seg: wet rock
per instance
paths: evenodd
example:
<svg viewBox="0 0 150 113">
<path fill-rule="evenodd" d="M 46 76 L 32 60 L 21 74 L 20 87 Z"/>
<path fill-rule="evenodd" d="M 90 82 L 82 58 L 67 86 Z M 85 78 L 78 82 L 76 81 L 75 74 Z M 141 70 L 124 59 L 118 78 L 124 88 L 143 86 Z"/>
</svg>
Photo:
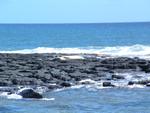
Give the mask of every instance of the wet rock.
<svg viewBox="0 0 150 113">
<path fill-rule="evenodd" d="M 146 85 L 150 83 L 150 80 L 140 80 L 138 81 L 131 81 L 127 84 L 129 85 L 138 84 L 142 85 Z"/>
<path fill-rule="evenodd" d="M 150 80 L 142 80 L 135 83 L 145 85 L 149 83 L 150 83 Z"/>
<path fill-rule="evenodd" d="M 138 66 L 142 69 L 140 70 L 143 71 L 147 73 L 149 73 L 150 71 L 150 66 L 148 65 L 140 65 Z"/>
<path fill-rule="evenodd" d="M 15 92 L 16 89 L 17 91 L 17 88 L 13 87 L 1 87 L 0 90 L 0 92 L 7 92 L 11 93 Z"/>
<path fill-rule="evenodd" d="M 150 83 L 149 83 L 145 85 L 148 87 L 150 87 Z"/>
<path fill-rule="evenodd" d="M 0 69 L 0 72 L 3 72 L 4 70 L 5 69 Z"/>
<path fill-rule="evenodd" d="M 112 82 L 103 82 L 103 87 L 113 87 L 115 86 L 110 83 Z"/>
<path fill-rule="evenodd" d="M 3 79 L 1 80 L 0 81 L 0 86 L 7 86 L 12 85 L 12 82 L 10 80 L 6 80 L 5 78 L 5 80 Z"/>
<path fill-rule="evenodd" d="M 43 98 L 42 95 L 36 92 L 32 89 L 28 88 L 23 88 L 25 89 L 21 89 L 18 93 L 20 95 L 24 98 L 33 98 L 38 99 Z"/>
<path fill-rule="evenodd" d="M 6 86 L 9 85 L 5 82 L 0 82 L 0 86 Z"/>
<path fill-rule="evenodd" d="M 112 79 L 125 79 L 123 76 L 119 75 L 112 75 Z"/>
<path fill-rule="evenodd" d="M 46 85 L 46 87 L 50 90 L 59 89 L 63 87 L 57 84 L 54 85 Z"/>
<path fill-rule="evenodd" d="M 0 54 L 0 86 L 8 86 L 15 85 L 13 86 L 21 85 L 25 86 L 27 85 L 34 86 L 32 85 L 44 86 L 48 87 L 50 89 L 55 89 L 65 87 L 69 87 L 73 84 L 81 84 L 80 81 L 87 79 L 93 80 L 96 81 L 102 81 L 100 80 L 108 81 L 103 83 L 104 87 L 111 87 L 113 86 L 110 81 L 116 80 L 114 81 L 125 79 L 125 77 L 121 75 L 117 75 L 114 73 L 123 73 L 142 72 L 142 71 L 147 73 L 150 72 L 150 61 L 141 59 L 139 58 L 130 58 L 124 57 L 108 58 L 102 57 L 104 58 L 96 58 L 97 55 L 84 55 L 84 59 L 69 59 L 64 61 L 57 58 L 66 54 L 7 54 L 3 53 L 5 54 Z M 143 78 L 136 78 L 141 81 L 135 82 L 129 81 L 128 85 L 138 84 L 147 85 L 150 83 L 150 81 L 146 80 L 141 80 Z M 50 85 L 50 83 L 54 83 L 57 85 Z M 91 84 L 87 82 L 86 82 L 85 84 Z"/>
<path fill-rule="evenodd" d="M 130 81 L 129 80 L 128 85 L 134 85 L 134 82 Z"/>
<path fill-rule="evenodd" d="M 70 87 L 72 85 L 68 82 L 63 82 L 59 84 L 63 87 Z"/>
</svg>

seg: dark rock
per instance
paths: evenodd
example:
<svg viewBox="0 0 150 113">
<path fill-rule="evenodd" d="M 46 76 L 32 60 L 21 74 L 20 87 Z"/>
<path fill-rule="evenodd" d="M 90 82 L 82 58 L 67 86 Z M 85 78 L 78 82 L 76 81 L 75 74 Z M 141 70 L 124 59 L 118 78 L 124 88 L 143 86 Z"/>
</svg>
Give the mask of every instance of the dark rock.
<svg viewBox="0 0 150 113">
<path fill-rule="evenodd" d="M 129 80 L 128 85 L 133 85 L 135 83 L 131 81 L 130 82 Z"/>
<path fill-rule="evenodd" d="M 125 79 L 123 76 L 119 75 L 112 75 L 112 79 Z"/>
<path fill-rule="evenodd" d="M 141 60 L 137 61 L 138 66 L 142 69 L 140 70 L 143 71 L 147 73 L 149 73 L 150 71 L 150 63 L 149 65 L 148 61 L 143 60 L 145 61 L 139 61 Z"/>
<path fill-rule="evenodd" d="M 0 80 L 0 86 L 7 86 L 12 85 L 12 82 L 8 80 Z"/>
<path fill-rule="evenodd" d="M 7 83 L 5 82 L 0 82 L 0 86 L 7 86 Z"/>
<path fill-rule="evenodd" d="M 43 98 L 42 95 L 36 92 L 32 89 L 27 88 L 29 89 L 25 88 L 23 89 L 21 89 L 18 94 L 20 95 L 24 98 L 33 98 L 38 99 Z"/>
<path fill-rule="evenodd" d="M 107 56 L 102 58 L 102 57 L 97 58 L 96 59 L 97 55 L 89 55 L 85 54 L 83 55 L 85 59 L 76 59 L 60 60 L 59 57 L 64 55 L 66 54 L 6 54 L 0 53 L 0 86 L 9 86 L 13 85 L 15 86 L 19 85 L 26 86 L 26 85 L 33 86 L 45 86 L 49 88 L 50 89 L 55 89 L 65 87 L 69 87 L 73 84 L 80 84 L 79 80 L 80 81 L 87 79 L 90 79 L 96 81 L 102 81 L 100 80 L 108 81 L 103 83 L 103 86 L 106 87 L 113 86 L 110 81 L 115 80 L 125 79 L 126 78 L 122 75 L 115 75 L 115 73 L 130 73 L 135 72 L 137 73 L 142 71 L 147 73 L 150 72 L 150 62 L 149 60 L 145 60 L 138 58 L 119 57 L 113 58 L 106 58 Z M 128 85 L 139 84 L 145 85 L 149 85 L 150 81 L 148 80 L 142 80 L 142 76 L 138 82 L 132 81 L 129 82 Z M 57 85 L 50 85 L 50 83 L 55 84 Z M 91 84 L 87 82 L 86 82 L 85 84 Z M 134 75 L 134 79 L 135 77 L 137 75 Z"/>
<path fill-rule="evenodd" d="M 145 85 L 149 83 L 150 83 L 150 80 L 143 80 L 136 82 L 136 84 L 140 84 Z"/>
<path fill-rule="evenodd" d="M 70 87 L 72 85 L 68 82 L 63 82 L 59 84 L 63 87 Z"/>
<path fill-rule="evenodd" d="M 15 79 L 12 79 L 12 81 L 13 85 L 17 85 L 18 83 L 17 79 L 13 78 Z"/>
<path fill-rule="evenodd" d="M 63 87 L 57 84 L 55 85 L 47 85 L 47 88 L 50 90 L 59 89 Z"/>
<path fill-rule="evenodd" d="M 127 84 L 129 85 L 138 84 L 142 85 L 146 85 L 150 83 L 150 80 L 141 80 L 139 81 L 131 81 Z"/>
<path fill-rule="evenodd" d="M 0 69 L 0 72 L 3 72 L 4 70 L 5 69 Z"/>
<path fill-rule="evenodd" d="M 103 82 L 103 87 L 113 87 L 115 86 L 110 83 L 112 82 Z"/>
<path fill-rule="evenodd" d="M 150 83 L 149 83 L 145 85 L 148 87 L 150 87 Z"/>
<path fill-rule="evenodd" d="M 0 92 L 9 92 L 10 93 L 15 92 L 16 89 L 17 91 L 17 88 L 11 87 L 1 87 L 0 90 Z"/>
</svg>

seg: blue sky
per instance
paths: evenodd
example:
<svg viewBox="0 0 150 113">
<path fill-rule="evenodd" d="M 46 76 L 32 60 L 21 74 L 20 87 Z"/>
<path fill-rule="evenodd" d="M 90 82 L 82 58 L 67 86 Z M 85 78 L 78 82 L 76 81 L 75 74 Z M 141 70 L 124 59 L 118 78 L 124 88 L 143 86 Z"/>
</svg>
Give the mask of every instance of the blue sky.
<svg viewBox="0 0 150 113">
<path fill-rule="evenodd" d="M 150 21 L 150 0 L 0 0 L 0 23 L 90 23 L 117 22 L 131 22 L 146 21 Z"/>
</svg>

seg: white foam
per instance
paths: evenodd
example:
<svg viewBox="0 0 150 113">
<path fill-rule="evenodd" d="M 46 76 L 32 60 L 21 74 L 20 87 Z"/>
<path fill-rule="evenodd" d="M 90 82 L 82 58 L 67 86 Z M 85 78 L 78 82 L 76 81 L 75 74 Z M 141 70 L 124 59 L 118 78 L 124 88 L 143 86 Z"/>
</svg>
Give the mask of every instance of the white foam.
<svg viewBox="0 0 150 113">
<path fill-rule="evenodd" d="M 35 91 L 41 94 L 42 94 L 47 91 L 48 91 L 48 88 L 46 87 L 37 87 Z"/>
<path fill-rule="evenodd" d="M 12 95 L 8 95 L 7 98 L 10 99 L 22 99 L 23 97 L 17 94 L 10 94 Z"/>
<path fill-rule="evenodd" d="M 18 53 L 23 54 L 40 53 L 57 53 L 74 54 L 96 54 L 100 56 L 106 55 L 117 56 L 121 56 L 134 57 L 138 57 L 148 59 L 150 59 L 150 45 L 140 45 L 136 44 L 138 45 L 126 46 L 122 46 L 106 47 L 87 47 L 81 48 L 83 47 L 75 48 L 52 48 L 44 47 L 40 47 L 33 49 L 16 50 L 14 51 L 0 51 L 0 53 Z M 80 56 L 66 56 L 66 57 L 74 59 L 77 58 L 75 59 L 79 58 L 83 58 Z"/>
<path fill-rule="evenodd" d="M 2 92 L 1 94 L 0 92 L 0 96 L 5 97 L 8 99 L 22 99 L 23 97 L 22 96 L 15 93 L 13 94 L 9 94 L 9 92 Z"/>
<path fill-rule="evenodd" d="M 70 54 L 74 54 L 85 53 L 90 53 L 88 54 L 92 53 L 96 53 L 95 54 L 99 51 L 95 49 L 81 48 L 55 48 L 41 47 L 37 47 L 39 48 L 31 49 L 18 50 L 12 51 L 0 51 L 0 53 L 19 53 L 23 54 L 38 53 L 64 53 L 68 54 L 66 53 Z"/>
<path fill-rule="evenodd" d="M 49 101 L 54 101 L 56 99 L 54 98 L 43 98 L 40 100 Z"/>
<path fill-rule="evenodd" d="M 62 60 L 73 59 L 83 59 L 85 58 L 79 55 L 69 55 L 71 56 L 67 55 L 69 56 L 64 56 L 58 57 Z"/>
<path fill-rule="evenodd" d="M 18 94 L 25 90 L 31 89 L 34 90 L 31 88 L 26 87 L 24 88 L 23 88 L 17 91 L 19 92 L 17 92 Z"/>
<path fill-rule="evenodd" d="M 2 92 L 1 94 L 0 92 L 0 96 L 8 97 L 6 96 L 8 96 L 8 92 Z"/>
<path fill-rule="evenodd" d="M 83 85 L 76 85 L 69 87 L 72 89 L 79 89 L 85 86 Z"/>
<path fill-rule="evenodd" d="M 93 80 L 89 79 L 85 79 L 78 82 L 81 83 L 86 83 L 87 82 L 91 84 L 96 84 L 97 82 Z"/>
<path fill-rule="evenodd" d="M 22 96 L 15 93 L 14 94 L 10 94 L 7 92 L 2 92 L 1 94 L 0 92 L 0 96 L 4 97 L 8 99 L 13 99 L 18 100 L 19 99 L 23 99 L 23 97 Z M 54 98 L 43 98 L 38 100 L 49 101 L 54 101 L 56 99 Z M 26 99 L 29 100 L 35 100 L 33 99 Z M 26 89 L 27 89 L 27 88 L 26 87 Z"/>
<path fill-rule="evenodd" d="M 68 88 L 62 88 L 58 89 L 55 89 L 54 92 L 58 92 L 66 90 Z"/>
<path fill-rule="evenodd" d="M 145 86 L 144 85 L 134 84 L 133 85 L 129 85 L 128 88 L 145 88 Z"/>
</svg>

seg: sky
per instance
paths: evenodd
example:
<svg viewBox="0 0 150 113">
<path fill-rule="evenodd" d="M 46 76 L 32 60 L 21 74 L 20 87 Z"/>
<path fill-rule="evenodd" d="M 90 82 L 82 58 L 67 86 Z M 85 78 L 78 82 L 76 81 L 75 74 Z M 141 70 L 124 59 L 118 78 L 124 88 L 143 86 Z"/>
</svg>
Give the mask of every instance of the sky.
<svg viewBox="0 0 150 113">
<path fill-rule="evenodd" d="M 115 22 L 137 22 L 150 21 L 150 0 L 0 0 L 0 23 L 96 23 Z"/>
</svg>

